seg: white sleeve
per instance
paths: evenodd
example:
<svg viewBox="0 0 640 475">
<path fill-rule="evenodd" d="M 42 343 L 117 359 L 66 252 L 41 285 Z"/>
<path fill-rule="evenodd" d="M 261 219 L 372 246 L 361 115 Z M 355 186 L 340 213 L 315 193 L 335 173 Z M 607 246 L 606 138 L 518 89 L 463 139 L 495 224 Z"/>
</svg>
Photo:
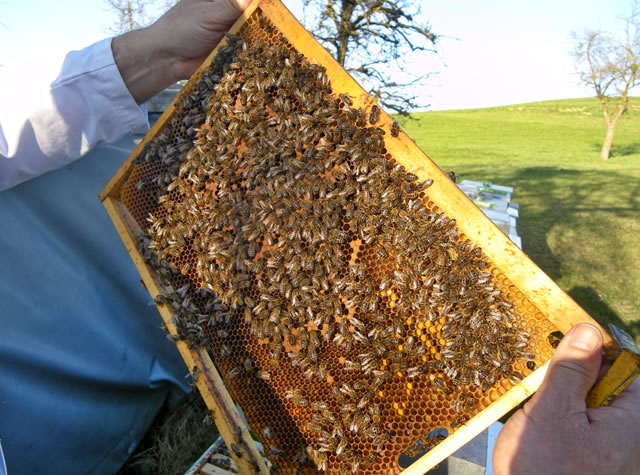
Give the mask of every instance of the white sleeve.
<svg viewBox="0 0 640 475">
<path fill-rule="evenodd" d="M 115 64 L 111 48 L 111 39 L 105 39 L 82 50 L 68 53 L 64 60 L 60 73 L 53 82 L 46 78 L 43 87 L 34 87 L 26 82 L 18 81 L 0 87 L 0 191 L 65 165 L 77 159 L 102 142 L 112 142 L 129 132 L 142 132 L 149 128 L 145 107 L 139 107 L 131 96 Z"/>
</svg>

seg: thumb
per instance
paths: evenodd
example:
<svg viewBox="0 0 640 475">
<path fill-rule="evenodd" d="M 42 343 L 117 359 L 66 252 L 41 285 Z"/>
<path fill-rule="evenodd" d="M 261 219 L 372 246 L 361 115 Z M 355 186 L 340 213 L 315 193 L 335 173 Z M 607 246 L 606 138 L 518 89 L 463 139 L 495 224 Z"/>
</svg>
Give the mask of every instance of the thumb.
<svg viewBox="0 0 640 475">
<path fill-rule="evenodd" d="M 252 2 L 252 0 L 235 0 L 235 3 L 240 12 L 244 11 Z"/>
<path fill-rule="evenodd" d="M 558 346 L 551 360 L 544 380 L 540 388 L 531 402 L 533 406 L 540 404 L 547 408 L 553 407 L 562 412 L 573 409 L 578 409 L 584 411 L 586 397 L 597 378 L 601 362 L 602 342 L 602 335 L 597 328 L 589 324 L 579 324 L 570 329 Z"/>
</svg>

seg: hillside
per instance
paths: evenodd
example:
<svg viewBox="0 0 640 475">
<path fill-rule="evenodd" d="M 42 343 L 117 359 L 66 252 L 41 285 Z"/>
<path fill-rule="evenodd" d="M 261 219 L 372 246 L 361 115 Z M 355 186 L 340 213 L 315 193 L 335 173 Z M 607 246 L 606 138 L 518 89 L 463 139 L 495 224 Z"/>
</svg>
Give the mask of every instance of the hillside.
<svg viewBox="0 0 640 475">
<path fill-rule="evenodd" d="M 495 108 L 418 113 L 402 123 L 403 128 L 444 171 L 454 170 L 461 178 L 514 186 L 514 201 L 520 203 L 519 233 L 522 237 L 524 251 L 552 278 L 601 324 L 611 322 L 627 330 L 640 342 L 640 196 L 640 100 L 634 97 L 636 105 L 617 125 L 610 161 L 599 159 L 599 151 L 606 127 L 596 99 L 578 99 L 532 103 Z"/>
</svg>

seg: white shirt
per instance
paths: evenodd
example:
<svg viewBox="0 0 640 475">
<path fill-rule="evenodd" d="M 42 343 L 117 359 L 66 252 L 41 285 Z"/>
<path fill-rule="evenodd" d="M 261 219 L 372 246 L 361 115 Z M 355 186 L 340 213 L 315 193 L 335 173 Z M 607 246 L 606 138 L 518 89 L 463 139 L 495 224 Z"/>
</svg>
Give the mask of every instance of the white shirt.
<svg viewBox="0 0 640 475">
<path fill-rule="evenodd" d="M 41 77 L 46 81 L 41 89 L 21 84 L 4 84 L 0 86 L 0 192 L 29 179 L 66 165 L 79 158 L 100 143 L 114 141 L 129 132 L 137 132 L 149 128 L 145 110 L 136 104 L 125 85 L 115 64 L 111 48 L 111 39 L 105 39 L 82 50 L 68 53 L 57 78 L 44 71 Z"/>
</svg>

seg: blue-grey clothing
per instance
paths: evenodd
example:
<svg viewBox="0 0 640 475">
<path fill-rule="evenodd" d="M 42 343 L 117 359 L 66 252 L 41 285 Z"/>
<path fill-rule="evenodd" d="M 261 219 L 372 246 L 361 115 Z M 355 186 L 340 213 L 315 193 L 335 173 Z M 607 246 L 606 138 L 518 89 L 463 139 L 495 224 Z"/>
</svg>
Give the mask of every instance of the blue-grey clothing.
<svg viewBox="0 0 640 475">
<path fill-rule="evenodd" d="M 84 49 L 68 53 L 59 72 L 41 72 L 42 87 L 27 86 L 19 71 L 14 81 L 0 87 L 0 191 L 0 254 L 0 436 L 9 474 L 46 474 L 115 473 L 125 462 L 168 397 L 173 403 L 189 389 L 184 376 L 188 372 L 174 344 L 166 339 L 159 316 L 146 290 L 140 284 L 139 276 L 97 195 L 124 161 L 134 145 L 130 132 L 148 129 L 146 111 L 135 103 L 122 79 L 111 50 L 111 39 L 106 39 Z M 96 146 L 95 150 L 81 160 L 73 162 Z M 125 136 L 113 145 L 103 145 Z"/>
<path fill-rule="evenodd" d="M 32 473 L 115 473 L 140 440 L 167 397 L 174 400 L 188 390 L 187 370 L 175 346 L 160 328 L 162 321 L 147 292 L 141 285 L 139 276 L 98 197 L 98 193 L 120 166 L 133 146 L 130 135 L 111 146 L 101 146 L 79 161 L 0 193 L 0 280 L 0 435 L 9 474 Z"/>
</svg>

